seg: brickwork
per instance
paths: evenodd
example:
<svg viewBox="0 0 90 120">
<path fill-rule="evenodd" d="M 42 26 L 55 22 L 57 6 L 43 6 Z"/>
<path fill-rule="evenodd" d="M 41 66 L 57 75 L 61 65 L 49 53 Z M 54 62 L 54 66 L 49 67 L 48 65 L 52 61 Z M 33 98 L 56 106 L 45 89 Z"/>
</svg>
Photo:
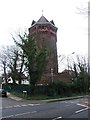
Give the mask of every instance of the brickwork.
<svg viewBox="0 0 90 120">
<path fill-rule="evenodd" d="M 47 61 L 44 71 L 42 78 L 42 80 L 50 81 L 51 75 L 51 69 L 53 69 L 53 74 L 57 74 L 58 72 L 58 67 L 57 52 L 57 43 L 56 45 L 57 41 L 57 29 L 52 21 L 50 23 L 44 16 L 40 16 L 42 17 L 36 22 L 34 21 L 29 29 L 29 35 L 33 36 L 35 38 L 36 42 L 39 47 L 46 47 L 48 51 Z"/>
</svg>

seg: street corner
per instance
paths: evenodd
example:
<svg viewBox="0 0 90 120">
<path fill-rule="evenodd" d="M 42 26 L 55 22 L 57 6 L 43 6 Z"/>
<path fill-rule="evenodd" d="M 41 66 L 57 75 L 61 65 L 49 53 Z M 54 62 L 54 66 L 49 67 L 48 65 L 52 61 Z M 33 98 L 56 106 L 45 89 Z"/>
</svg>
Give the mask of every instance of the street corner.
<svg viewBox="0 0 90 120">
<path fill-rule="evenodd" d="M 21 101 L 22 99 L 22 98 L 15 96 L 9 93 L 8 92 L 8 97 L 12 99 L 17 101 Z"/>
</svg>

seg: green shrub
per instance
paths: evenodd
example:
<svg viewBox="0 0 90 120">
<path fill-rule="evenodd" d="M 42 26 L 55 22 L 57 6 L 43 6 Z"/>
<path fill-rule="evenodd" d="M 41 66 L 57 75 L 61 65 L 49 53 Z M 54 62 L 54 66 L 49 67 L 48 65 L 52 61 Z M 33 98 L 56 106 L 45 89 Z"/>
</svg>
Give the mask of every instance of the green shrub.
<svg viewBox="0 0 90 120">
<path fill-rule="evenodd" d="M 31 92 L 30 87 L 29 85 L 20 84 L 16 84 L 8 83 L 9 84 L 4 84 L 3 87 L 5 89 L 9 92 L 13 92 L 22 93 L 23 91 L 27 91 L 28 94 Z"/>
</svg>

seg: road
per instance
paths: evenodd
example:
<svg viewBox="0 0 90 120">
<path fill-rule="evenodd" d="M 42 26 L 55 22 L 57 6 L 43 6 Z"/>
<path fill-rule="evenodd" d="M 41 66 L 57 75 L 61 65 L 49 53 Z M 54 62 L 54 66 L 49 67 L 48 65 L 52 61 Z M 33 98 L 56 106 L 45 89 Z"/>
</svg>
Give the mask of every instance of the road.
<svg viewBox="0 0 90 120">
<path fill-rule="evenodd" d="M 10 98 L 2 98 L 2 118 L 50 118 L 52 120 L 57 120 L 63 118 L 88 118 L 88 113 L 90 110 L 90 108 L 88 104 L 88 100 L 87 98 L 83 98 L 70 100 L 61 101 L 48 103 L 43 102 L 39 103 L 22 100 L 16 99 L 18 100 L 14 100 Z"/>
</svg>

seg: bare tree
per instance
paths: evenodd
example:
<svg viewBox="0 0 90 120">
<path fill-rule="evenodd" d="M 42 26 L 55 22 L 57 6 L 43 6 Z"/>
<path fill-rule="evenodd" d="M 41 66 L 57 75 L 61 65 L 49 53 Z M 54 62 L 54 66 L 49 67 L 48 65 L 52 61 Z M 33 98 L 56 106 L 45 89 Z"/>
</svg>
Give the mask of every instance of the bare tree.
<svg viewBox="0 0 90 120">
<path fill-rule="evenodd" d="M 66 56 L 64 54 L 62 55 L 58 55 L 58 68 L 61 68 L 61 65 L 65 65 Z"/>
<path fill-rule="evenodd" d="M 88 77 L 89 77 L 88 70 L 88 61 L 85 57 L 79 56 L 77 54 L 77 61 L 75 62 L 74 60 L 73 64 L 73 68 L 72 66 L 74 72 L 73 77 L 73 81 L 74 83 L 78 88 L 80 92 L 87 92 L 89 88 L 89 82 L 90 84 Z"/>
<path fill-rule="evenodd" d="M 21 56 L 20 53 L 21 52 L 20 49 L 19 49 L 15 46 L 10 46 L 2 48 L 1 49 L 0 57 L 1 55 L 0 60 L 0 66 L 3 72 L 3 79 L 4 77 L 6 84 L 8 81 L 7 80 L 10 76 L 12 79 L 14 84 L 15 82 L 16 84 L 16 80 L 18 80 L 20 85 L 21 83 L 21 82 L 23 79 L 22 75 L 23 77 L 24 73 L 23 75 L 24 71 L 24 68 L 23 70 L 24 64 L 24 56 Z"/>
<path fill-rule="evenodd" d="M 90 15 L 90 2 L 80 2 L 80 6 L 75 8 L 77 9 L 77 12 L 78 14 L 86 16 Z"/>
<path fill-rule="evenodd" d="M 10 71 L 9 74 L 11 77 L 13 81 L 13 83 L 16 83 L 16 79 L 19 83 L 20 85 L 22 80 L 23 80 L 24 72 L 24 56 L 22 52 L 19 48 L 15 47 L 15 49 L 14 47 L 12 51 L 11 49 L 11 54 L 9 56 L 10 61 L 8 65 Z M 21 54 L 22 54 L 22 55 L 21 56 Z"/>
<path fill-rule="evenodd" d="M 3 72 L 2 76 L 5 80 L 6 84 L 7 82 L 7 74 L 8 62 L 8 58 L 7 51 L 7 47 L 1 47 L 0 54 L 0 70 L 1 68 Z"/>
</svg>

